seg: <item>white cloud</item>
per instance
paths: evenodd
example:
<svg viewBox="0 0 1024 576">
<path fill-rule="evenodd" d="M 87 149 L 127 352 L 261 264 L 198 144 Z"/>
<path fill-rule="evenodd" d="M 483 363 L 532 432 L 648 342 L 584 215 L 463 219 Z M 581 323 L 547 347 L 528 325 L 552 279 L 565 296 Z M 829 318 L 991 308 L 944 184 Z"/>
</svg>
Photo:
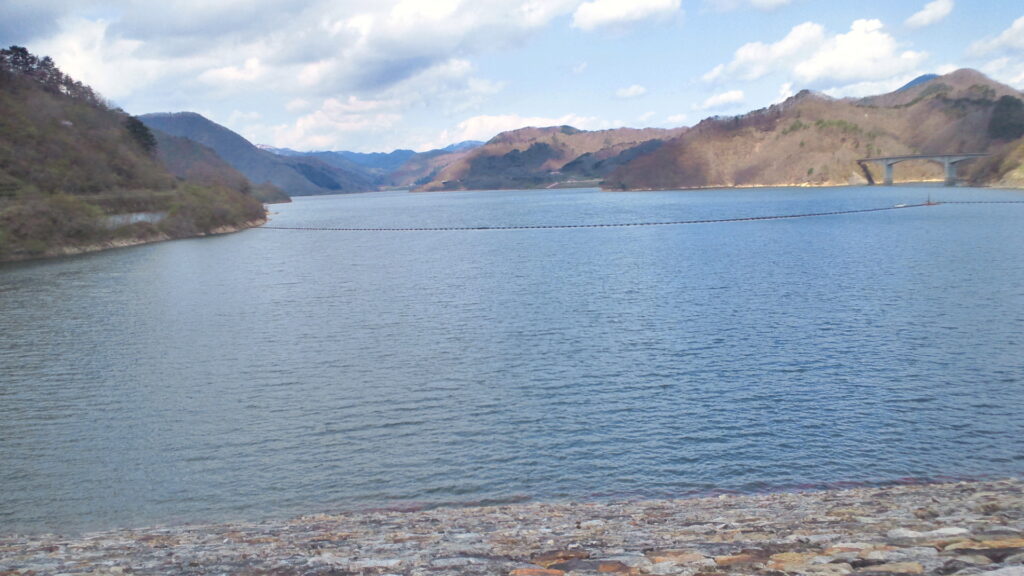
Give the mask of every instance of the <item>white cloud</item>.
<svg viewBox="0 0 1024 576">
<path fill-rule="evenodd" d="M 837 98 L 843 98 L 850 97 L 857 98 L 888 93 L 893 91 L 903 86 L 921 74 L 916 73 L 912 73 L 884 79 L 857 82 L 845 85 L 832 87 L 821 90 L 825 94 Z"/>
<path fill-rule="evenodd" d="M 177 75 L 196 71 L 211 63 L 211 59 L 197 57 L 166 60 L 151 57 L 143 53 L 143 41 L 116 37 L 109 32 L 110 25 L 108 21 L 69 17 L 60 20 L 56 34 L 44 40 L 33 43 L 31 47 L 34 52 L 51 56 L 60 68 L 69 75 L 90 85 L 104 96 L 116 99 L 124 98 L 150 85 L 166 75 Z"/>
<path fill-rule="evenodd" d="M 701 104 L 697 108 L 701 110 L 707 110 L 723 108 L 735 104 L 743 102 L 745 98 L 744 92 L 740 90 L 733 90 L 727 92 L 716 94 L 708 98 Z"/>
<path fill-rule="evenodd" d="M 883 31 L 883 23 L 878 20 L 857 20 L 852 23 L 850 31 L 830 38 L 810 57 L 798 63 L 793 70 L 797 79 L 804 83 L 818 83 L 827 81 L 847 83 L 890 78 L 916 69 L 928 57 L 925 52 L 901 51 L 895 39 Z"/>
<path fill-rule="evenodd" d="M 588 62 L 581 62 L 581 63 L 573 67 L 572 72 L 576 75 L 581 75 L 587 70 L 588 66 Z"/>
<path fill-rule="evenodd" d="M 995 79 L 1020 89 L 1024 89 L 1024 62 L 1016 58 L 1002 57 L 988 62 L 981 67 L 981 71 Z"/>
<path fill-rule="evenodd" d="M 811 22 L 806 22 L 794 27 L 783 39 L 771 44 L 756 42 L 746 44 L 737 49 L 731 62 L 726 65 L 719 65 L 703 76 L 704 81 L 713 81 L 737 77 L 744 80 L 754 80 L 783 67 L 792 65 L 796 59 L 825 45 L 826 37 L 824 26 Z"/>
<path fill-rule="evenodd" d="M 730 11 L 749 6 L 761 10 L 773 10 L 786 5 L 790 4 L 793 0 L 705 0 L 705 3 L 710 5 L 714 9 L 720 11 Z"/>
<path fill-rule="evenodd" d="M 681 0 L 590 0 L 578 6 L 573 15 L 572 26 L 588 31 L 600 28 L 627 25 L 646 20 L 667 18 L 678 12 L 681 4 Z"/>
<path fill-rule="evenodd" d="M 637 118 L 640 123 L 647 123 L 657 115 L 654 111 L 650 111 L 641 115 Z"/>
<path fill-rule="evenodd" d="M 778 93 L 777 102 L 781 102 L 786 100 L 794 95 L 794 87 L 792 82 L 785 82 L 780 88 Z"/>
<path fill-rule="evenodd" d="M 312 105 L 308 100 L 300 98 L 296 98 L 291 100 L 287 103 L 285 107 L 287 111 L 292 112 L 301 112 L 309 110 L 312 106 Z"/>
<path fill-rule="evenodd" d="M 905 24 L 909 27 L 914 28 L 920 28 L 932 25 L 944 19 L 951 13 L 954 8 L 954 0 L 935 0 L 925 5 L 922 10 L 914 14 L 906 20 Z"/>
<path fill-rule="evenodd" d="M 402 118 L 402 114 L 397 111 L 398 102 L 383 100 L 363 100 L 355 96 L 351 96 L 345 99 L 330 98 L 325 100 L 318 109 L 297 119 L 294 124 L 278 126 L 273 129 L 273 141 L 275 146 L 299 149 L 339 149 L 350 143 L 353 134 L 377 131 L 387 131 L 396 125 Z"/>
<path fill-rule="evenodd" d="M 489 140 L 499 133 L 526 127 L 542 127 L 568 125 L 581 129 L 589 130 L 607 128 L 611 126 L 594 117 L 585 117 L 574 114 L 570 114 L 559 117 L 522 116 L 514 114 L 505 115 L 482 115 L 469 118 L 461 122 L 453 130 L 445 130 L 429 147 L 438 147 L 455 142 L 470 140 L 478 140 L 485 141 Z"/>
<path fill-rule="evenodd" d="M 325 71 L 317 84 L 325 93 L 340 86 L 370 91 L 392 86 L 442 62 L 516 45 L 558 16 L 570 12 L 580 0 L 517 0 L 444 0 L 440 2 L 427 2 L 423 0 L 387 0 L 367 5 L 361 10 L 353 10 L 348 4 L 318 0 L 324 13 L 312 34 L 325 34 L 339 45 L 319 59 Z"/>
<path fill-rule="evenodd" d="M 39 27 L 39 33 L 50 35 L 29 44 L 33 51 L 50 54 L 61 68 L 106 94 L 125 97 L 155 84 L 168 87 L 164 93 L 180 90 L 201 99 L 203 90 L 221 92 L 237 83 L 260 81 L 263 89 L 297 97 L 324 97 L 351 92 L 370 94 L 393 87 L 457 58 L 467 60 L 483 53 L 517 45 L 557 17 L 567 15 L 577 8 L 581 0 L 349 0 L 343 3 L 332 0 L 262 0 L 240 1 L 181 0 L 165 3 L 147 3 L 124 0 L 109 0 L 103 5 L 109 21 L 95 19 L 94 0 L 68 1 L 59 6 L 53 0 L 37 0 L 44 15 L 78 12 L 91 15 L 64 21 L 58 26 Z"/>
<path fill-rule="evenodd" d="M 263 117 L 261 113 L 253 111 L 249 111 L 233 110 L 228 121 L 231 124 L 235 124 L 243 122 L 254 122 L 259 120 Z"/>
<path fill-rule="evenodd" d="M 686 122 L 688 118 L 688 114 L 682 113 L 678 114 L 671 115 L 667 117 L 667 121 L 672 124 L 681 124 Z"/>
<path fill-rule="evenodd" d="M 341 149 L 359 151 L 388 150 L 409 146 L 408 134 L 401 134 L 402 129 L 410 131 L 403 122 L 410 110 L 420 109 L 429 106 L 447 115 L 460 114 L 476 107 L 482 99 L 502 89 L 502 84 L 479 79 L 473 76 L 474 68 L 470 62 L 460 59 L 452 59 L 435 66 L 389 89 L 378 91 L 374 97 L 351 94 L 344 98 L 327 98 L 315 107 L 306 99 L 294 99 L 285 106 L 289 111 L 306 113 L 291 123 L 262 128 L 255 136 L 257 140 L 270 142 L 277 147 L 286 147 L 303 150 L 324 149 Z"/>
<path fill-rule="evenodd" d="M 995 52 L 1002 53 L 1012 53 L 1020 51 L 1024 51 L 1024 15 L 1013 22 L 1011 26 L 997 37 L 982 40 L 974 43 L 971 47 L 970 52 L 976 55 L 983 55 Z"/>
<path fill-rule="evenodd" d="M 716 65 L 702 77 L 709 82 L 753 81 L 775 73 L 785 74 L 803 86 L 818 88 L 841 86 L 833 89 L 843 91 L 843 87 L 859 83 L 885 81 L 916 71 L 928 57 L 927 53 L 901 49 L 896 39 L 884 31 L 880 20 L 857 20 L 852 23 L 849 32 L 831 35 L 819 23 L 807 22 L 793 27 L 785 37 L 774 43 L 753 42 L 740 46 L 729 63 Z"/>
<path fill-rule="evenodd" d="M 259 58 L 247 58 L 242 67 L 234 66 L 228 66 L 211 69 L 200 74 L 199 79 L 210 84 L 230 86 L 240 82 L 252 82 L 260 79 L 264 74 L 265 70 L 261 65 Z"/>
<path fill-rule="evenodd" d="M 634 85 L 617 90 L 615 94 L 618 99 L 628 99 L 637 98 L 646 94 L 648 90 L 643 86 L 634 84 Z"/>
</svg>

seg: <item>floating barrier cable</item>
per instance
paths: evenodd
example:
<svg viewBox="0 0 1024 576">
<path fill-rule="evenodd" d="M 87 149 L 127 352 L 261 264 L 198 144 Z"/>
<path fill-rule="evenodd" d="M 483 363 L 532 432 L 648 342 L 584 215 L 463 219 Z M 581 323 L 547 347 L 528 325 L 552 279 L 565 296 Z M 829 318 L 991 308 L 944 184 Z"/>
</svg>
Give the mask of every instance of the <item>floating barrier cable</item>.
<svg viewBox="0 0 1024 576">
<path fill-rule="evenodd" d="M 263 226 L 259 229 L 313 231 L 368 232 L 421 232 L 466 231 L 519 230 L 542 230 L 565 229 L 642 227 L 649 226 L 665 226 L 703 224 L 712 224 L 808 218 L 878 212 L 932 206 L 943 204 L 981 204 L 1024 203 L 1024 201 L 977 201 L 973 202 L 928 202 L 916 204 L 904 204 L 875 208 L 783 215 L 753 216 L 730 218 L 627 223 L 582 224 L 530 225 L 488 226 L 409 227 L 313 227 Z"/>
</svg>

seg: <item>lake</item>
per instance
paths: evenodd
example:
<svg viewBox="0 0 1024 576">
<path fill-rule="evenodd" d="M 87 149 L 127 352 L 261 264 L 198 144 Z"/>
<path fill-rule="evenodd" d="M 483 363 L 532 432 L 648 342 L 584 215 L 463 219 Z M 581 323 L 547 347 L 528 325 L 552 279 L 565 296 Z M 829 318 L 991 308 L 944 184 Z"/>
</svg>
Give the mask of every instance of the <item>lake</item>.
<svg viewBox="0 0 1024 576">
<path fill-rule="evenodd" d="M 0 533 L 90 530 L 129 526 L 250 519 L 357 509 L 554 500 L 634 499 L 954 477 L 1009 476 L 1024 471 L 1024 204 L 947 205 L 785 220 L 634 227 L 410 232 L 255 229 L 232 235 L 162 243 L 57 260 L 0 266 Z M 307 228 L 495 227 L 658 222 L 840 211 L 939 201 L 1021 201 L 1024 192 L 966 188 L 854 187 L 618 193 L 588 190 L 370 194 L 300 198 L 272 208 L 272 226 Z"/>
</svg>

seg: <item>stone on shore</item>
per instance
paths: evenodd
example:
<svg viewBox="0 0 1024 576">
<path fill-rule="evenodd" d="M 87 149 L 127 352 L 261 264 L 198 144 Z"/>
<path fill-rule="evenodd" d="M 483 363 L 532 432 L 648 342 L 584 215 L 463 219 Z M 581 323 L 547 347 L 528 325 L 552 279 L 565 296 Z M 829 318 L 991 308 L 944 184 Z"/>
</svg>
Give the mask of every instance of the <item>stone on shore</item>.
<svg viewBox="0 0 1024 576">
<path fill-rule="evenodd" d="M 970 482 L 641 502 L 579 503 L 531 503 L 490 507 L 321 514 L 280 521 L 111 531 L 77 536 L 43 535 L 33 536 L 0 535 L 0 576 L 59 574 L 126 575 L 200 574 L 382 576 L 585 576 L 590 575 L 749 576 L 1024 576 L 1024 485 L 1017 479 Z"/>
</svg>

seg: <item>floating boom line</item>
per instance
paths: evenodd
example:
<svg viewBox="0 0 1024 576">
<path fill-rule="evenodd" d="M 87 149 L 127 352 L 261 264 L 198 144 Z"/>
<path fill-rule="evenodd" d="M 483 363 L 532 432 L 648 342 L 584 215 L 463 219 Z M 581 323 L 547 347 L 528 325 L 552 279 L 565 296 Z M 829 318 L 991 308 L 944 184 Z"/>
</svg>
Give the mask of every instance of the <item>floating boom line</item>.
<svg viewBox="0 0 1024 576">
<path fill-rule="evenodd" d="M 1024 204 L 1024 201 L 981 201 L 935 202 L 930 201 L 916 204 L 903 204 L 874 208 L 781 215 L 736 217 L 730 218 L 626 223 L 584 224 L 522 225 L 498 226 L 457 226 L 435 227 L 316 227 L 262 226 L 258 229 L 305 231 L 372 232 L 426 232 L 471 231 L 532 230 L 611 228 L 712 224 L 780 220 L 869 213 L 934 206 L 945 204 Z"/>
</svg>

